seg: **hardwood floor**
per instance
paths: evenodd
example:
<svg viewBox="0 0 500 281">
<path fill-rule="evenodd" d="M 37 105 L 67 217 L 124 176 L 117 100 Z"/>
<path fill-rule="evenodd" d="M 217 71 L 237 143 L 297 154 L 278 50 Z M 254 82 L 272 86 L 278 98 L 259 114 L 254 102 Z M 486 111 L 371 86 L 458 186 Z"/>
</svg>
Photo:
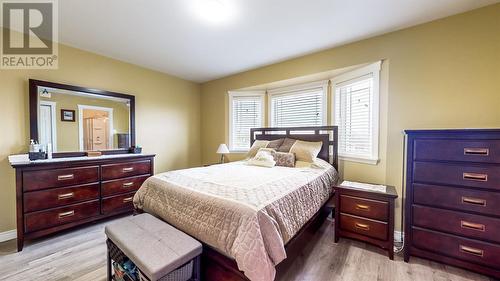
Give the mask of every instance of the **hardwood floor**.
<svg viewBox="0 0 500 281">
<path fill-rule="evenodd" d="M 386 257 L 385 252 L 375 247 L 359 242 L 343 239 L 336 245 L 333 240 L 333 222 L 328 220 L 316 235 L 316 239 L 307 246 L 300 257 L 291 265 L 283 276 L 279 276 L 279 281 L 320 281 L 325 280 L 366 281 L 370 280 L 399 281 L 411 281 L 415 280 L 432 281 L 457 280 L 455 281 L 476 280 L 492 281 L 493 279 L 453 267 L 416 258 L 412 258 L 410 263 L 404 263 L 400 255 L 396 255 L 395 260 L 391 261 Z M 16 253 L 16 240 L 0 243 L 0 280 L 24 281 L 29 280 L 60 281 L 64 280 L 87 281 L 104 281 L 106 274 L 106 253 L 105 238 L 103 228 L 110 221 L 54 236 L 27 244 L 21 253 Z"/>
</svg>

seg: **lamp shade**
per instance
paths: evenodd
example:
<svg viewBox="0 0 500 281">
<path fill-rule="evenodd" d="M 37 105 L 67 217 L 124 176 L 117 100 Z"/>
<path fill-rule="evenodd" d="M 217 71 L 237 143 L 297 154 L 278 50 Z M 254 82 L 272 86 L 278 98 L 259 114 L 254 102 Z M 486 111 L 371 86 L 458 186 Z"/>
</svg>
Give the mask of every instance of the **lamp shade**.
<svg viewBox="0 0 500 281">
<path fill-rule="evenodd" d="M 220 144 L 218 148 L 216 153 L 219 154 L 225 154 L 229 153 L 229 152 L 228 148 L 226 144 Z"/>
</svg>

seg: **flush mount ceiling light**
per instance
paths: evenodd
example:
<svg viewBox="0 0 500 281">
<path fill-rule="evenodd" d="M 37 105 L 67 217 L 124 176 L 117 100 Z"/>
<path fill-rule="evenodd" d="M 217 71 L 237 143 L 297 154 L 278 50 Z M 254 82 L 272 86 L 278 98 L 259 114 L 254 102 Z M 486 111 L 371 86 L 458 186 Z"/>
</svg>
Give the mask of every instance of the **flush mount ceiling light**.
<svg viewBox="0 0 500 281">
<path fill-rule="evenodd" d="M 192 8 L 195 13 L 197 17 L 206 22 L 214 24 L 223 23 L 227 22 L 234 18 L 234 9 L 231 4 L 228 0 L 192 0 Z"/>
</svg>

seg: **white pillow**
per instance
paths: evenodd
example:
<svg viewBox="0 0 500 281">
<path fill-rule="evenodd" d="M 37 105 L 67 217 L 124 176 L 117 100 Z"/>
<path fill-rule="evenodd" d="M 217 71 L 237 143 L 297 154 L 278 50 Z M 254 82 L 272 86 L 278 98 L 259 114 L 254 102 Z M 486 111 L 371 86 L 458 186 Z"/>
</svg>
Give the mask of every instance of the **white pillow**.
<svg viewBox="0 0 500 281">
<path fill-rule="evenodd" d="M 260 149 L 255 156 L 246 162 L 250 165 L 266 167 L 274 167 L 276 163 L 272 154 L 272 151 L 264 149 Z"/>
</svg>

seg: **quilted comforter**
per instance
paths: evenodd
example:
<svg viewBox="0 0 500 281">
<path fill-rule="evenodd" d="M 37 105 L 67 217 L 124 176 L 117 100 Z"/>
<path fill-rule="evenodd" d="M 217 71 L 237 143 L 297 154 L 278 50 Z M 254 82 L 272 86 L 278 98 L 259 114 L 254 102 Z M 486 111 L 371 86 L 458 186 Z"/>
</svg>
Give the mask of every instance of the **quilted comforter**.
<svg viewBox="0 0 500 281">
<path fill-rule="evenodd" d="M 337 179 L 337 171 L 325 161 L 318 160 L 312 167 L 296 168 L 278 167 L 268 168 L 247 165 L 244 161 L 206 167 L 172 171 L 156 175 L 148 179 L 134 196 L 134 207 L 157 216 L 186 233 L 211 246 L 223 254 L 235 260 L 239 268 L 251 281 L 274 281 L 276 265 L 286 258 L 285 245 L 320 208 L 332 194 L 332 186 Z"/>
</svg>

